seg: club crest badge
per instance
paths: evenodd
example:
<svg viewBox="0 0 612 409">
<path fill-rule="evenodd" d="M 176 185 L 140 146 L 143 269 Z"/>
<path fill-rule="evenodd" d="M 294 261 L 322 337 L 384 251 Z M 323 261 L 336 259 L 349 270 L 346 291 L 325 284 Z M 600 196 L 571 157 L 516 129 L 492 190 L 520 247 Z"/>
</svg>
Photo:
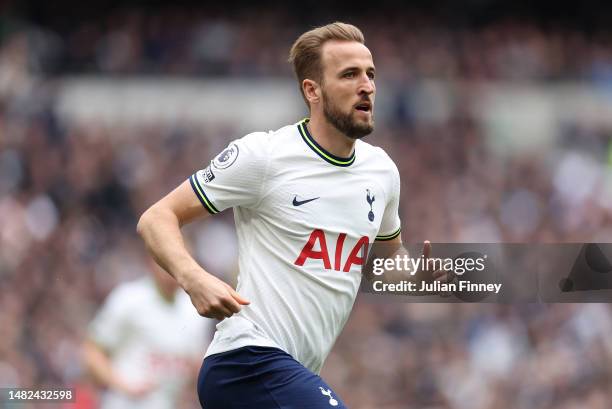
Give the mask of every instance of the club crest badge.
<svg viewBox="0 0 612 409">
<path fill-rule="evenodd" d="M 366 189 L 366 200 L 370 207 L 370 211 L 368 213 L 368 218 L 370 222 L 373 222 L 375 218 L 375 215 L 373 211 L 373 207 L 372 206 L 375 200 L 375 196 L 371 193 L 369 189 Z"/>
<path fill-rule="evenodd" d="M 232 165 L 236 160 L 238 156 L 239 152 L 238 146 L 232 143 L 218 155 L 212 162 L 213 166 L 218 169 L 225 169 Z"/>
</svg>

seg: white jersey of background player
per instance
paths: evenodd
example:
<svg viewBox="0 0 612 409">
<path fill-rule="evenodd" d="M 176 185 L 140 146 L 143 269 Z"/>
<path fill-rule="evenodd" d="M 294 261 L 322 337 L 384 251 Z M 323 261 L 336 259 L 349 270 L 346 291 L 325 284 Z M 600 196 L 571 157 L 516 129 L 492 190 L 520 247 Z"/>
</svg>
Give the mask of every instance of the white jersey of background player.
<svg viewBox="0 0 612 409">
<path fill-rule="evenodd" d="M 177 283 L 157 266 L 152 266 L 154 273 L 150 276 L 119 285 L 109 295 L 90 326 L 88 339 L 84 349 L 84 361 L 89 370 L 108 389 L 102 398 L 102 409 L 168 409 L 177 407 L 179 395 L 189 383 L 193 383 L 202 358 L 202 349 L 207 345 L 212 328 L 212 321 L 199 316 L 185 293 L 177 290 Z"/>
<path fill-rule="evenodd" d="M 397 168 L 383 150 L 358 140 L 350 157 L 340 158 L 325 151 L 311 136 L 305 120 L 274 132 L 250 134 L 233 142 L 207 166 L 189 179 L 193 189 L 207 210 L 213 214 L 233 206 L 239 244 L 239 275 L 237 291 L 252 303 L 220 324 L 206 356 L 250 345 L 277 347 L 287 352 L 317 374 L 348 317 L 359 287 L 364 254 L 375 239 L 389 239 L 399 235 L 400 223 L 398 212 L 400 183 Z"/>
</svg>

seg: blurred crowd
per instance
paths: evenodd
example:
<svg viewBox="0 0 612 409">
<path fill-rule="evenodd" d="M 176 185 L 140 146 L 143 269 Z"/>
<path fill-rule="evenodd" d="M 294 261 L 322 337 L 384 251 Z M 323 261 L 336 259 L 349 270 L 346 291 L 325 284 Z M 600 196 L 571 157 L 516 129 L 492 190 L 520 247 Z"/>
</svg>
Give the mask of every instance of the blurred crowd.
<svg viewBox="0 0 612 409">
<path fill-rule="evenodd" d="M 35 67 L 48 73 L 93 72 L 108 74 L 158 73 L 176 75 L 210 76 L 216 75 L 251 76 L 274 76 L 291 74 L 286 61 L 288 48 L 300 33 L 316 24 L 328 23 L 329 18 L 312 9 L 307 16 L 284 8 L 271 7 L 217 12 L 201 7 L 170 7 L 154 10 L 130 7 L 70 19 L 70 12 L 47 16 L 43 25 L 33 27 L 18 19 L 5 18 L 5 32 L 20 31 L 30 36 L 34 45 Z M 459 16 L 454 20 L 433 17 L 424 13 L 400 11 L 393 13 L 362 13 L 356 10 L 349 19 L 365 32 L 368 46 L 375 51 L 380 73 L 389 78 L 409 81 L 416 78 L 529 80 L 550 81 L 568 79 L 609 82 L 612 76 L 612 34 L 606 25 L 592 26 L 548 23 L 538 24 L 527 17 L 498 19 L 486 24 L 470 24 L 462 21 Z"/>
<path fill-rule="evenodd" d="M 580 408 L 601 409 L 609 407 L 611 374 L 610 367 L 612 356 L 610 305 L 604 304 L 508 305 L 478 304 L 372 304 L 362 299 L 355 307 L 353 314 L 326 363 L 323 376 L 348 403 L 349 407 L 361 409 L 372 408 L 398 409 L 411 408 L 444 409 L 576 409 Z"/>
<path fill-rule="evenodd" d="M 232 124 L 222 123 L 205 127 L 151 123 L 128 127 L 64 122 L 54 113 L 55 78 L 66 73 L 262 76 L 290 76 L 285 60 L 290 44 L 305 26 L 280 11 L 215 19 L 202 13 L 175 9 L 162 14 L 110 13 L 99 21 L 79 21 L 62 31 L 17 22 L 0 37 L 0 302 L 0 386 L 81 385 L 85 379 L 78 352 L 89 321 L 113 285 L 145 274 L 143 247 L 134 230 L 139 215 L 148 206 L 209 161 L 236 133 Z M 322 374 L 351 408 L 522 409 L 604 409 L 612 399 L 612 315 L 608 305 L 589 304 L 523 305 L 382 304 L 360 299 Z M 477 119 L 459 107 L 443 124 L 413 122 L 410 109 L 399 102 L 391 122 L 380 125 L 368 141 L 384 147 L 398 165 L 402 178 L 401 214 L 404 241 L 461 242 L 561 242 L 608 241 L 612 225 L 612 199 L 607 152 L 611 130 L 585 129 L 568 124 L 559 140 L 559 158 L 552 164 L 537 154 L 502 157 L 490 151 L 486 133 Z M 474 29 L 452 29 L 411 15 L 357 19 L 375 55 L 380 78 L 405 85 L 422 78 L 521 81 L 585 81 L 605 88 L 612 85 L 612 34 L 505 21 Z M 196 257 L 211 271 L 231 280 L 236 268 L 232 215 L 228 212 L 188 230 Z M 197 407 L 186 398 L 184 408 Z"/>
</svg>

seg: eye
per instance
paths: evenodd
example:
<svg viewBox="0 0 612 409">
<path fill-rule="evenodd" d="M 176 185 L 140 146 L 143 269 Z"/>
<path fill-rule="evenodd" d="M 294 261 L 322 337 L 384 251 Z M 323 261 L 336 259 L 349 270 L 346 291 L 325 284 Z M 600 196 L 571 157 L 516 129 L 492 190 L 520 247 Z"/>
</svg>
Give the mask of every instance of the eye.
<svg viewBox="0 0 612 409">
<path fill-rule="evenodd" d="M 347 72 L 343 74 L 343 78 L 353 78 L 354 76 L 355 75 L 353 71 L 348 71 L 350 72 Z"/>
<path fill-rule="evenodd" d="M 367 74 L 370 79 L 373 80 L 375 79 L 375 73 L 371 71 L 369 72 L 367 73 L 369 74 Z"/>
</svg>

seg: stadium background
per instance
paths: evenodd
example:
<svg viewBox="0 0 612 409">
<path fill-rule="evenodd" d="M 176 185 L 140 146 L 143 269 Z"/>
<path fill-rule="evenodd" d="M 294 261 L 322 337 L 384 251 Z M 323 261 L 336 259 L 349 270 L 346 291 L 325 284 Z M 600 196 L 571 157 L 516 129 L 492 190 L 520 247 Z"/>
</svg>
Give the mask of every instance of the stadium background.
<svg viewBox="0 0 612 409">
<path fill-rule="evenodd" d="M 495 0 L 413 2 L 409 8 L 388 1 L 349 3 L 325 8 L 310 0 L 288 8 L 271 2 L 167 5 L 141 2 L 0 2 L 0 343 L 0 386 L 75 385 L 94 398 L 98 392 L 85 379 L 78 352 L 87 324 L 112 286 L 143 274 L 142 245 L 134 230 L 137 217 L 146 207 L 203 165 L 230 140 L 253 130 L 275 129 L 306 114 L 285 57 L 292 42 L 304 29 L 341 18 L 362 27 L 378 69 L 377 130 L 368 140 L 385 148 L 397 163 L 402 176 L 401 214 L 405 241 L 558 242 L 608 241 L 612 234 L 612 40 L 610 4 L 591 1 L 570 4 L 514 2 L 511 6 Z M 612 401 L 612 318 L 608 304 L 569 304 L 485 305 L 369 303 L 359 300 L 322 373 L 351 408 L 528 409 L 609 408 Z M 236 270 L 232 212 L 188 229 L 197 257 L 210 270 L 229 279 Z M 194 395 L 185 397 L 182 408 L 196 408 Z"/>
</svg>

